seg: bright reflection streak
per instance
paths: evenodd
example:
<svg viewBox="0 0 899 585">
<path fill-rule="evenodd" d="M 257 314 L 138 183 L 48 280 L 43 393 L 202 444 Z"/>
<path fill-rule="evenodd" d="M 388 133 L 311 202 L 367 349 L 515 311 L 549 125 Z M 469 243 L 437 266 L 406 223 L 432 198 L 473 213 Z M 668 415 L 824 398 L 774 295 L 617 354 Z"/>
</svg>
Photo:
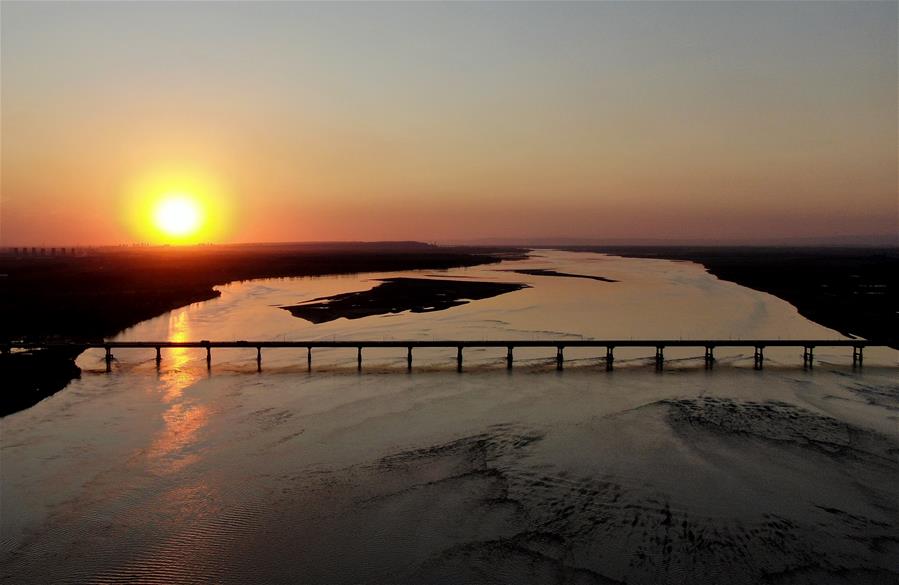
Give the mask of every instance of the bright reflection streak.
<svg viewBox="0 0 899 585">
<path fill-rule="evenodd" d="M 166 368 L 161 378 L 166 393 L 165 402 L 171 402 L 180 397 L 184 388 L 196 381 L 199 377 L 196 371 L 187 367 L 190 361 L 189 348 L 170 348 L 165 350 L 168 354 L 166 358 Z M 174 342 L 181 342 L 189 340 L 190 334 L 188 315 L 188 307 L 172 312 L 169 319 L 169 327 L 168 340 Z"/>
<path fill-rule="evenodd" d="M 169 473 L 177 471 L 197 460 L 199 455 L 189 452 L 195 442 L 198 431 L 208 423 L 208 408 L 185 401 L 183 392 L 200 378 L 197 368 L 190 366 L 190 350 L 183 348 L 170 348 L 166 357 L 166 368 L 160 379 L 164 393 L 163 400 L 171 405 L 163 415 L 165 427 L 150 447 L 148 457 L 161 473 Z M 171 313 L 168 337 L 170 341 L 184 341 L 190 338 L 188 308 Z"/>
</svg>

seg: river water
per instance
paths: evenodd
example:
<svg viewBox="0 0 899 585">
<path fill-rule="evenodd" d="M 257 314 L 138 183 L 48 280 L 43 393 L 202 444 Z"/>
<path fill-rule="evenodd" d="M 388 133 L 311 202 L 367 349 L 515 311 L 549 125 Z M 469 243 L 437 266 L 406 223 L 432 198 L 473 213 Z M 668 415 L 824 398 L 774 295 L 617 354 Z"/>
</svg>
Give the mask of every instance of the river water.
<svg viewBox="0 0 899 585">
<path fill-rule="evenodd" d="M 203 350 L 165 349 L 159 370 L 152 350 L 119 350 L 111 373 L 106 374 L 102 351 L 81 355 L 82 378 L 32 408 L 1 419 L 2 575 L 10 583 L 761 583 L 899 583 L 899 387 L 895 350 L 866 350 L 864 370 L 851 369 L 851 349 L 817 350 L 815 368 L 805 371 L 797 349 L 767 350 L 764 371 L 753 371 L 751 351 L 719 351 L 715 369 L 705 371 L 700 350 L 667 350 L 664 372 L 653 371 L 651 350 L 616 351 L 616 370 L 606 373 L 597 350 L 566 350 L 565 371 L 555 372 L 555 352 L 517 349 L 513 371 L 505 370 L 505 350 L 465 350 L 465 372 L 456 373 L 454 349 L 416 350 L 414 370 L 406 374 L 406 350 L 365 350 L 363 372 L 356 372 L 356 350 L 316 350 L 308 372 L 305 350 L 265 349 L 262 372 L 257 372 L 255 350 L 215 350 L 208 370 Z M 185 307 L 127 330 L 115 339 L 386 339 L 841 338 L 775 297 L 718 280 L 697 264 L 539 250 L 528 260 L 456 270 L 255 281 L 223 285 L 218 299 Z M 319 297 L 371 288 L 385 275 L 525 282 L 529 288 L 441 311 L 392 314 L 312 325 L 280 307 Z M 618 282 L 517 274 L 509 270 L 539 268 L 612 279 Z"/>
</svg>

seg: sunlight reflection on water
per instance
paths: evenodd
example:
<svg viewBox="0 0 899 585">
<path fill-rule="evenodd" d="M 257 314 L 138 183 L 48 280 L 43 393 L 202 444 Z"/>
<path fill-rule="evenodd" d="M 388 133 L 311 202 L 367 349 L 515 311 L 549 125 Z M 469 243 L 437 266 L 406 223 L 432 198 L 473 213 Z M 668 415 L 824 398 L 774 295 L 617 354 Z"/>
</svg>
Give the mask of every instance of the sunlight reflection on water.
<svg viewBox="0 0 899 585">
<path fill-rule="evenodd" d="M 161 473 L 173 473 L 196 461 L 200 455 L 190 450 L 198 433 L 208 420 L 208 406 L 192 404 L 191 398 L 185 395 L 185 391 L 202 376 L 197 368 L 190 365 L 192 358 L 189 354 L 190 350 L 183 348 L 171 348 L 166 350 L 165 368 L 161 370 L 159 390 L 163 393 L 162 400 L 170 406 L 162 415 L 165 425 L 153 441 L 147 453 L 151 467 Z M 187 308 L 171 312 L 169 320 L 169 332 L 167 338 L 171 341 L 185 341 L 191 339 L 191 330 Z"/>
</svg>

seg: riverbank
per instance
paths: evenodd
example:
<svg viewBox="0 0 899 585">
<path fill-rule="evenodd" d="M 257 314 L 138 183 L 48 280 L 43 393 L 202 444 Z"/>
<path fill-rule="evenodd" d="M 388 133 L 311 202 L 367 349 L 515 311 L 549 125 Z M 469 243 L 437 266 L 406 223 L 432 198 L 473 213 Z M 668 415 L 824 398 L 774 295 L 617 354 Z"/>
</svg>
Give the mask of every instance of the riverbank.
<svg viewBox="0 0 899 585">
<path fill-rule="evenodd" d="M 95 249 L 81 256 L 0 256 L 0 340 L 57 338 L 78 341 L 99 340 L 116 334 L 136 324 L 182 306 L 212 299 L 220 294 L 213 288 L 230 282 L 266 278 L 313 276 L 422 269 L 436 270 L 492 263 L 504 258 L 524 256 L 525 252 L 518 249 L 448 248 L 413 242 L 387 242 L 379 243 L 340 243 L 248 245 Z M 0 365 L 0 375 L 8 384 L 0 411 L 7 414 L 19 409 L 21 395 L 29 397 L 24 408 L 62 388 L 79 373 L 70 356 L 36 353 L 6 355 Z"/>
<path fill-rule="evenodd" d="M 21 352 L 12 354 L 0 354 L 0 370 L 6 390 L 0 400 L 0 417 L 29 408 L 43 399 L 63 389 L 74 379 L 80 377 L 81 371 L 74 361 L 82 351 L 66 348 L 55 348 L 51 350 L 42 350 Z"/>
<path fill-rule="evenodd" d="M 600 252 L 627 257 L 693 261 L 703 265 L 710 273 L 721 279 L 774 295 L 794 305 L 802 316 L 848 336 L 856 336 L 899 349 L 899 248 L 813 248 L 745 247 L 575 246 L 563 248 L 572 251 Z"/>
</svg>

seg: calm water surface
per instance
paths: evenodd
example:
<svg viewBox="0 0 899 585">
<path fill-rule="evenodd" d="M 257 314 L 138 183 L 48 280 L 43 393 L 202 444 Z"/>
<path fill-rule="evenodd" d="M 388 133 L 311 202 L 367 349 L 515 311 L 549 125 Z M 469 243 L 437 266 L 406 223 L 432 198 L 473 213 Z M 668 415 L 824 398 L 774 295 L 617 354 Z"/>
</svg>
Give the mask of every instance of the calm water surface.
<svg viewBox="0 0 899 585">
<path fill-rule="evenodd" d="M 752 371 L 752 352 L 719 352 L 716 370 L 704 371 L 701 352 L 669 349 L 664 373 L 653 372 L 651 352 L 617 350 L 615 372 L 603 372 L 596 350 L 566 350 L 566 371 L 554 372 L 554 356 L 543 350 L 516 350 L 516 369 L 505 372 L 505 350 L 466 350 L 466 373 L 456 374 L 454 350 L 415 350 L 415 371 L 405 374 L 405 350 L 366 350 L 363 373 L 357 374 L 355 350 L 317 350 L 309 373 L 304 350 L 267 350 L 258 374 L 254 350 L 214 350 L 210 371 L 203 350 L 165 350 L 158 372 L 152 350 L 119 350 L 112 374 L 106 374 L 102 352 L 87 352 L 78 360 L 85 373 L 67 389 L 26 411 L 2 418 L 2 575 L 10 583 L 208 582 L 331 583 L 895 583 L 899 552 L 899 389 L 896 351 L 867 351 L 864 371 L 852 371 L 850 349 L 818 350 L 815 369 L 803 372 L 798 350 L 767 350 L 765 371 Z M 543 251 L 528 260 L 475 268 L 401 275 L 442 278 L 457 277 L 528 283 L 530 288 L 434 313 L 387 315 L 313 325 L 278 307 L 323 296 L 373 287 L 384 274 L 245 282 L 221 287 L 221 298 L 183 308 L 125 331 L 116 339 L 506 339 L 559 338 L 837 338 L 842 336 L 803 318 L 787 302 L 712 277 L 696 264 Z M 538 268 L 608 277 L 619 282 L 515 274 L 508 269 Z"/>
</svg>

